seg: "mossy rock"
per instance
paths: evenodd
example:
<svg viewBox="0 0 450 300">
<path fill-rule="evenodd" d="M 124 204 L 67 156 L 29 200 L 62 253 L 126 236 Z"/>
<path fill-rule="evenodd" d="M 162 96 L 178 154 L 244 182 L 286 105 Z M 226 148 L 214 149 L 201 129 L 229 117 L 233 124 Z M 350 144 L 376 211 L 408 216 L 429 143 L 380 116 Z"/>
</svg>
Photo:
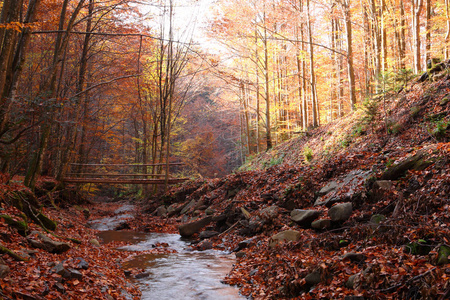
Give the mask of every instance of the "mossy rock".
<svg viewBox="0 0 450 300">
<path fill-rule="evenodd" d="M 376 214 L 372 216 L 370 220 L 370 223 L 375 224 L 379 224 L 387 219 L 386 218 L 384 215 L 378 214 Z"/>
<path fill-rule="evenodd" d="M 43 214 L 39 212 L 37 215 L 38 218 L 40 222 L 44 225 L 46 229 L 53 231 L 56 230 L 57 226 L 57 223 L 49 218 Z"/>
<path fill-rule="evenodd" d="M 405 252 L 408 253 L 415 255 L 428 255 L 431 250 L 432 250 L 432 246 L 425 243 L 418 242 L 414 242 L 406 245 L 405 246 Z"/>
<path fill-rule="evenodd" d="M 450 254 L 450 247 L 445 245 L 441 245 L 438 252 L 437 263 L 437 265 L 444 265 L 449 263 L 450 262 L 449 258 Z"/>
<path fill-rule="evenodd" d="M 0 219 L 3 219 L 5 223 L 12 227 L 17 229 L 20 234 L 25 237 L 28 231 L 28 226 L 25 220 L 19 221 L 15 220 L 10 216 L 5 214 L 1 214 L 3 215 L 0 215 Z"/>
</svg>

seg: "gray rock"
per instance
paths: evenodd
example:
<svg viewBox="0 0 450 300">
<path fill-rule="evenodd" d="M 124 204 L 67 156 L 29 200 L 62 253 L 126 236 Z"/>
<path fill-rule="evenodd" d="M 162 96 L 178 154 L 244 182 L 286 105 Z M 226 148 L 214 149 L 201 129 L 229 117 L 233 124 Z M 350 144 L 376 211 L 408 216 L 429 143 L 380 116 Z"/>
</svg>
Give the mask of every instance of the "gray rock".
<svg viewBox="0 0 450 300">
<path fill-rule="evenodd" d="M 70 268 L 69 267 L 68 271 L 70 275 L 69 274 L 69 278 L 74 279 L 76 279 L 81 280 L 83 276 L 82 273 L 74 269 Z"/>
<path fill-rule="evenodd" d="M 10 268 L 8 266 L 4 264 L 0 264 L 0 278 L 4 278 L 9 274 L 10 270 Z"/>
<path fill-rule="evenodd" d="M 215 213 L 215 210 L 211 208 L 207 208 L 205 211 L 205 213 L 207 216 L 212 215 Z"/>
<path fill-rule="evenodd" d="M 181 206 L 177 203 L 175 203 L 171 205 L 167 208 L 167 214 L 168 216 L 172 216 L 178 213 L 182 210 L 183 206 Z"/>
<path fill-rule="evenodd" d="M 320 216 L 321 212 L 316 210 L 306 210 L 296 209 L 291 212 L 291 220 L 301 225 L 310 225 L 312 221 L 316 219 Z"/>
<path fill-rule="evenodd" d="M 189 237 L 198 232 L 204 227 L 211 223 L 213 217 L 209 216 L 200 220 L 181 225 L 178 227 L 180 235 L 183 237 Z"/>
<path fill-rule="evenodd" d="M 319 193 L 320 196 L 323 196 L 327 194 L 332 191 L 336 190 L 339 186 L 337 182 L 335 181 L 331 181 L 320 190 Z"/>
<path fill-rule="evenodd" d="M 272 236 L 269 240 L 269 247 L 273 247 L 282 241 L 297 241 L 300 239 L 301 235 L 302 234 L 298 231 L 294 230 L 287 230 L 278 233 Z"/>
<path fill-rule="evenodd" d="M 54 267 L 53 266 L 52 271 L 57 274 L 61 276 L 63 278 L 70 278 L 70 272 L 66 269 L 64 268 L 63 263 L 59 263 Z"/>
<path fill-rule="evenodd" d="M 89 263 L 87 262 L 82 258 L 80 257 L 76 257 L 78 258 L 75 258 L 76 263 L 77 261 L 77 266 L 78 268 L 87 270 L 89 267 Z"/>
<path fill-rule="evenodd" d="M 352 212 L 352 203 L 350 202 L 345 202 L 347 203 L 338 204 L 334 206 L 329 209 L 328 214 L 332 221 L 336 222 L 339 221 L 344 221 L 348 219 L 351 216 Z"/>
<path fill-rule="evenodd" d="M 66 293 L 65 292 L 65 289 L 62 283 L 58 282 L 56 284 L 55 282 L 54 288 L 59 292 L 62 294 Z"/>
<path fill-rule="evenodd" d="M 312 286 L 313 286 L 321 282 L 321 274 L 320 270 L 317 270 L 310 273 L 305 277 L 305 281 L 307 285 Z"/>
<path fill-rule="evenodd" d="M 355 274 L 350 276 L 345 284 L 345 288 L 346 287 L 349 289 L 354 289 L 356 286 L 356 282 L 359 278 L 359 274 L 360 276 L 359 272 L 358 274 Z"/>
<path fill-rule="evenodd" d="M 197 245 L 197 249 L 201 251 L 205 251 L 206 250 L 212 249 L 213 245 L 211 241 L 207 240 L 205 240 L 201 242 Z"/>
<path fill-rule="evenodd" d="M 153 215 L 155 215 L 159 217 L 166 217 L 167 215 L 167 210 L 164 205 L 160 206 L 153 212 Z"/>
<path fill-rule="evenodd" d="M 238 250 L 237 251 L 244 249 L 248 247 L 253 243 L 255 239 L 253 238 L 245 240 L 244 240 L 238 243 L 238 248 L 237 248 Z"/>
<path fill-rule="evenodd" d="M 345 201 L 363 192 L 365 188 L 365 184 L 372 174 L 372 171 L 354 170 L 346 175 L 341 177 L 336 181 L 331 182 L 323 188 L 323 192 L 328 192 L 322 196 L 319 191 L 319 198 L 315 201 L 314 206 L 325 205 L 329 207 L 336 202 Z"/>
<path fill-rule="evenodd" d="M 331 225 L 331 220 L 327 219 L 318 219 L 320 220 L 316 220 L 311 223 L 311 227 L 315 229 L 325 229 L 330 227 Z"/>
<path fill-rule="evenodd" d="M 181 215 L 182 213 L 182 215 L 186 213 L 192 208 L 196 205 L 196 200 L 194 199 L 195 200 L 191 200 L 188 204 L 183 207 L 180 213 Z"/>
<path fill-rule="evenodd" d="M 206 230 L 201 232 L 200 231 L 199 238 L 201 239 L 205 239 L 213 237 L 219 234 L 219 232 L 210 230 Z"/>
<path fill-rule="evenodd" d="M 67 251 L 70 249 L 70 245 L 64 242 L 60 242 L 52 240 L 52 239 L 45 235 L 39 232 L 33 231 L 27 238 L 28 241 L 33 247 L 42 249 L 50 253 L 55 253 L 59 254 Z"/>
<path fill-rule="evenodd" d="M 360 253 L 347 253 L 343 256 L 343 260 L 347 259 L 351 261 L 358 262 L 364 261 L 366 258 L 366 256 L 364 254 Z"/>
</svg>

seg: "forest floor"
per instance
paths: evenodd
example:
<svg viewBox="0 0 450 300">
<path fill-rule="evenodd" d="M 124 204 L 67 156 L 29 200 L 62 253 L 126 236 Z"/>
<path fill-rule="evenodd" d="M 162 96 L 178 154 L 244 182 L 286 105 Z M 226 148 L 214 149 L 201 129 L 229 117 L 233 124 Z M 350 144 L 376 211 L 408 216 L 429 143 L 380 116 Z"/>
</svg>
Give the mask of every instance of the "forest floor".
<svg viewBox="0 0 450 300">
<path fill-rule="evenodd" d="M 164 194 L 133 203 L 139 207 L 134 218 L 127 220 L 127 229 L 145 232 L 178 232 L 194 241 L 193 247 L 201 251 L 212 248 L 233 251 L 236 255 L 236 263 L 224 282 L 240 287 L 241 295 L 257 299 L 450 299 L 450 202 L 450 77 L 438 80 L 408 85 L 400 92 L 390 94 L 368 103 L 359 111 L 286 142 L 269 151 L 256 156 L 238 172 L 222 178 L 190 181 Z M 58 224 L 54 231 L 49 231 L 31 221 L 25 229 L 16 223 L 27 218 L 13 204 L 15 195 L 30 195 L 20 183 L 20 178 L 9 179 L 3 174 L 0 196 L 1 204 L 0 245 L 14 252 L 2 256 L 0 263 L 0 297 L 7 299 L 139 299 L 140 291 L 128 281 L 120 265 L 129 255 L 115 249 L 120 243 L 100 244 L 94 230 L 86 226 L 90 220 L 114 215 L 121 203 L 80 201 L 63 190 L 53 196 L 48 193 L 55 185 L 51 179 L 42 178 L 34 197 L 45 206 L 40 211 Z M 127 270 L 127 276 L 135 276 L 140 270 Z M 12 216 L 14 223 L 4 216 Z M 41 236 L 50 237 L 51 242 Z"/>
</svg>

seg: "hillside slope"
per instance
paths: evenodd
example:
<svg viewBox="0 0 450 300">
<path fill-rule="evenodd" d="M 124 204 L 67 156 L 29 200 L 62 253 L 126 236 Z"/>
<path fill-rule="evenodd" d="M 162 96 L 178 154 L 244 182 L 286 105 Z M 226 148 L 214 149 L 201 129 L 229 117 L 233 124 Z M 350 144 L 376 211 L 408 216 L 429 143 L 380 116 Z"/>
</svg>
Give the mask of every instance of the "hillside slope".
<svg viewBox="0 0 450 300">
<path fill-rule="evenodd" d="M 399 93 L 387 95 L 371 102 L 358 112 L 291 140 L 257 156 L 237 173 L 220 179 L 191 182 L 173 190 L 163 198 L 168 215 L 179 220 L 181 235 L 198 237 L 197 249 L 206 249 L 210 247 L 227 248 L 236 252 L 237 262 L 226 282 L 240 286 L 243 295 L 256 299 L 296 298 L 301 299 L 448 299 L 450 295 L 449 277 L 450 233 L 449 195 L 450 191 L 450 113 L 450 77 L 444 74 L 440 80 L 411 83 Z M 147 210 L 152 211 L 162 202 L 152 202 Z"/>
</svg>

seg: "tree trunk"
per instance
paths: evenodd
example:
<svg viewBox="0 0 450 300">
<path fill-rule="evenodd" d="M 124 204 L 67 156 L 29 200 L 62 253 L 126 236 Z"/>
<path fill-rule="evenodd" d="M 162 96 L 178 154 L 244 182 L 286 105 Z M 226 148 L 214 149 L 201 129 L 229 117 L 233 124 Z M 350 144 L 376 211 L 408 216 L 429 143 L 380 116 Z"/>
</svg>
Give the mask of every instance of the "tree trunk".
<svg viewBox="0 0 450 300">
<path fill-rule="evenodd" d="M 307 0 L 307 25 L 308 29 L 309 49 L 310 70 L 311 92 L 311 99 L 313 123 L 312 126 L 316 128 L 319 124 L 318 119 L 317 100 L 316 87 L 316 82 L 314 64 L 314 50 L 312 36 L 312 30 L 310 14 L 310 2 L 311 1 Z"/>
<path fill-rule="evenodd" d="M 414 53 L 414 70 L 416 74 L 420 73 L 422 71 L 421 62 L 421 50 L 420 27 L 420 17 L 423 6 L 423 0 L 412 0 L 412 7 L 413 27 L 413 31 Z"/>
<path fill-rule="evenodd" d="M 350 10 L 350 0 L 344 0 L 343 2 L 344 14 L 344 18 L 346 26 L 347 46 L 347 63 L 348 71 L 349 89 L 351 109 L 352 111 L 355 110 L 356 101 L 355 80 L 354 68 L 353 59 L 352 36 L 352 28 Z"/>
</svg>

